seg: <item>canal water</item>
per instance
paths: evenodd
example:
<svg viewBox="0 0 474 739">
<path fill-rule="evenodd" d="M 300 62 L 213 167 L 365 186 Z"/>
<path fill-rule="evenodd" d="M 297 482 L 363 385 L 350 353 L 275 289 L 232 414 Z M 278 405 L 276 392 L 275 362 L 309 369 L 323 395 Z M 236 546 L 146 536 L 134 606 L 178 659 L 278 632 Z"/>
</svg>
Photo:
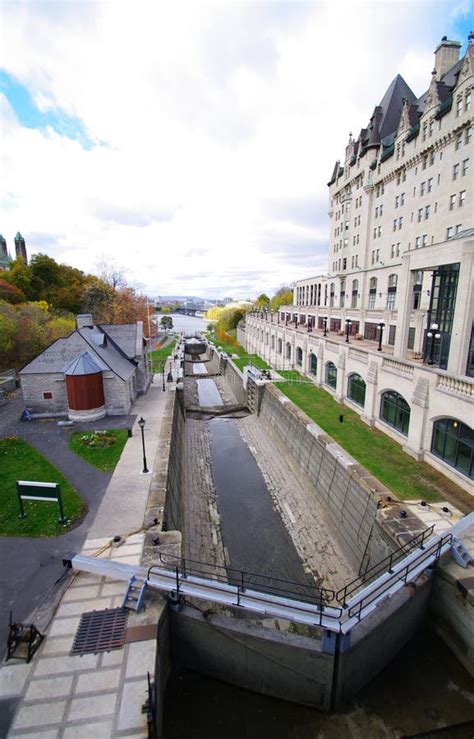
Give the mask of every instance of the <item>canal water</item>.
<svg viewBox="0 0 474 739">
<path fill-rule="evenodd" d="M 186 334 L 193 334 L 197 332 L 201 332 L 206 331 L 209 321 L 199 317 L 189 316 L 174 313 L 172 314 L 167 314 L 173 321 L 173 331 L 179 332 L 183 332 Z M 159 313 L 160 314 L 155 314 L 158 321 L 158 325 L 163 314 Z"/>
<path fill-rule="evenodd" d="M 274 506 L 263 475 L 253 455 L 240 434 L 235 420 L 216 418 L 207 423 L 211 436 L 211 464 L 214 483 L 216 488 L 223 540 L 229 559 L 229 577 L 232 578 L 234 569 L 249 573 L 246 580 L 255 587 L 295 597 L 315 596 L 314 583 L 305 573 L 295 548 L 278 512 Z M 214 379 L 197 379 L 199 406 L 216 406 L 224 404 Z"/>
</svg>

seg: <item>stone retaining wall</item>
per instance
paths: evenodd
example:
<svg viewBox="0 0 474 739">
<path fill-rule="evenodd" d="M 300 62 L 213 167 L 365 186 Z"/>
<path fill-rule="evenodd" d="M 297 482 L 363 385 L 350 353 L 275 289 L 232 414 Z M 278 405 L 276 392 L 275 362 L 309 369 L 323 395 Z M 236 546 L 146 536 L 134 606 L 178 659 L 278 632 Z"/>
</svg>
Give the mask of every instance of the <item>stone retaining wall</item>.
<svg viewBox="0 0 474 739">
<path fill-rule="evenodd" d="M 322 506 L 330 526 L 355 570 L 365 570 L 382 559 L 397 548 L 396 543 L 392 541 L 376 520 L 377 500 L 364 479 L 364 471 L 345 451 L 320 429 L 277 388 L 271 384 L 264 384 L 260 405 L 259 416 L 267 432 L 284 451 L 298 476 L 311 484 L 315 498 L 315 503 Z"/>
<path fill-rule="evenodd" d="M 184 482 L 183 478 L 185 465 L 185 420 L 184 393 L 183 389 L 178 387 L 175 394 L 175 401 L 173 411 L 171 433 L 169 437 L 169 459 L 166 480 L 166 493 L 163 526 L 163 530 L 175 530 L 182 531 L 184 518 L 183 509 L 183 490 Z"/>
</svg>

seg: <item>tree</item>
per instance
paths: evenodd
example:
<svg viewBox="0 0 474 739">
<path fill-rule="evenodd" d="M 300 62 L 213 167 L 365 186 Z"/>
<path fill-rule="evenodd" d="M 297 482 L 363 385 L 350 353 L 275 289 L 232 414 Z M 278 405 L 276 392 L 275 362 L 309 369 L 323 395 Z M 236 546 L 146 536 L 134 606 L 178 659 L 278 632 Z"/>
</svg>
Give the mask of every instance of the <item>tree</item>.
<svg viewBox="0 0 474 739">
<path fill-rule="evenodd" d="M 163 315 L 160 321 L 160 326 L 166 331 L 171 330 L 173 327 L 173 321 L 171 317 L 167 315 Z"/>
<path fill-rule="evenodd" d="M 263 308 L 268 307 L 270 303 L 270 298 L 265 294 L 263 293 L 258 296 L 255 304 L 257 308 Z"/>
<path fill-rule="evenodd" d="M 125 270 L 112 258 L 107 257 L 106 255 L 102 255 L 100 259 L 95 264 L 98 271 L 100 279 L 108 285 L 115 291 L 116 289 L 126 287 Z"/>
<path fill-rule="evenodd" d="M 0 299 L 12 304 L 17 304 L 25 301 L 25 296 L 21 289 L 10 283 L 0 278 Z"/>
<path fill-rule="evenodd" d="M 277 311 L 282 305 L 291 305 L 293 302 L 293 288 L 286 286 L 281 286 L 276 293 L 272 298 L 270 302 L 270 306 L 273 311 Z"/>
</svg>

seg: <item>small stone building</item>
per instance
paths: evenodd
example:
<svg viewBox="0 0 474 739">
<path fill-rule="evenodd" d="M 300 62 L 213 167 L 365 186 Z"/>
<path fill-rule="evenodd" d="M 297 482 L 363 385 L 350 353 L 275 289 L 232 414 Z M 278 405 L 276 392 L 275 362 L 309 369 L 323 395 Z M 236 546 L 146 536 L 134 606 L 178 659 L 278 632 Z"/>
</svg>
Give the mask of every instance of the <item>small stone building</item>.
<svg viewBox="0 0 474 739">
<path fill-rule="evenodd" d="M 143 322 L 137 320 L 136 324 L 114 325 L 95 325 L 89 313 L 77 316 L 77 328 L 69 336 L 58 339 L 20 371 L 21 385 L 26 409 L 35 417 L 46 417 L 50 416 L 67 417 L 73 420 L 94 420 L 107 415 L 128 415 L 137 396 L 146 393 L 151 381 L 148 362 L 147 341 L 143 333 Z"/>
</svg>

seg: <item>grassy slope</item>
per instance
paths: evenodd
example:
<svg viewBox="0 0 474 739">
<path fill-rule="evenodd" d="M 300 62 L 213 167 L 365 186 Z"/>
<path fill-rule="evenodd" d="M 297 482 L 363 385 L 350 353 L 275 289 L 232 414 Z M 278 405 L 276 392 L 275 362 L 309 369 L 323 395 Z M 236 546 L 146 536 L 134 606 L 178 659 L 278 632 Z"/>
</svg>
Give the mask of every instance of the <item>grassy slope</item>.
<svg viewBox="0 0 474 739">
<path fill-rule="evenodd" d="M 346 406 L 341 406 L 325 391 L 316 386 L 309 379 L 304 383 L 278 383 L 279 389 L 285 394 L 326 432 L 339 443 L 361 464 L 402 499 L 419 498 L 434 501 L 441 499 L 437 491 L 447 484 L 446 479 L 435 470 L 425 463 L 420 463 L 408 456 L 397 443 L 380 431 L 364 424 L 356 413 Z M 295 371 L 280 371 L 281 375 L 290 379 L 307 379 Z M 341 413 L 345 417 L 343 422 L 338 421 Z"/>
<path fill-rule="evenodd" d="M 175 337 L 172 342 L 166 346 L 155 349 L 149 352 L 149 355 L 151 358 L 155 369 L 159 368 L 161 362 L 167 359 L 172 353 L 175 347 L 178 340 Z"/>
<path fill-rule="evenodd" d="M 0 464 L 2 483 L 0 487 L 0 535 L 9 536 L 52 536 L 63 533 L 71 528 L 73 522 L 84 515 L 87 510 L 86 504 L 77 492 L 61 473 L 34 448 L 21 439 L 10 437 L 0 440 Z M 26 519 L 19 519 L 19 506 L 16 488 L 16 480 L 25 480 L 60 483 L 64 510 L 69 522 L 65 527 L 58 523 L 59 509 L 56 503 L 33 501 L 25 501 L 24 504 L 27 515 Z"/>
<path fill-rule="evenodd" d="M 233 359 L 234 363 L 238 366 L 240 370 L 243 370 L 244 366 L 251 364 L 256 367 L 262 369 L 270 368 L 268 364 L 256 354 L 247 354 L 244 348 L 239 344 L 227 343 L 221 340 L 214 334 L 209 334 L 208 339 L 214 343 L 218 347 L 230 355 L 236 354 L 240 357 L 237 359 Z"/>
<path fill-rule="evenodd" d="M 102 471 L 109 471 L 114 469 L 120 457 L 128 437 L 128 433 L 126 429 L 109 429 L 108 433 L 113 434 L 117 440 L 112 446 L 102 447 L 91 447 L 84 442 L 83 437 L 93 432 L 74 432 L 71 436 L 69 442 L 69 448 L 90 464 L 96 467 Z"/>
</svg>

